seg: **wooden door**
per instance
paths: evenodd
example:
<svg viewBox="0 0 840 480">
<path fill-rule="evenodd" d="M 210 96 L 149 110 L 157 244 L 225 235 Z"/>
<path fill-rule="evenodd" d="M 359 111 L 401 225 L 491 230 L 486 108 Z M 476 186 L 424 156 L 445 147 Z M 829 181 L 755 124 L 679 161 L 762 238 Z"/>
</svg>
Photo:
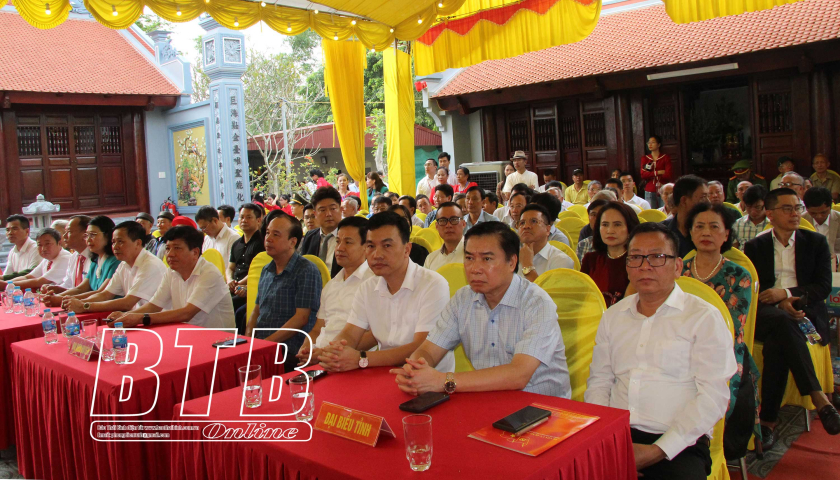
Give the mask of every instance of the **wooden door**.
<svg viewBox="0 0 840 480">
<path fill-rule="evenodd" d="M 661 153 L 666 153 L 671 157 L 673 178 L 675 179 L 682 175 L 687 166 L 683 154 L 681 110 L 679 92 L 657 92 L 649 98 L 649 135 L 659 135 L 662 139 Z M 635 174 L 640 171 L 641 165 L 634 165 Z M 646 147 L 648 138 L 643 138 Z M 639 158 L 634 161 L 639 163 Z"/>
<path fill-rule="evenodd" d="M 556 103 L 533 105 L 531 124 L 533 134 L 534 170 L 538 174 L 540 186 L 543 182 L 543 174 L 545 170 L 554 170 L 557 177 L 561 176 L 559 157 L 559 140 L 558 136 Z"/>
</svg>

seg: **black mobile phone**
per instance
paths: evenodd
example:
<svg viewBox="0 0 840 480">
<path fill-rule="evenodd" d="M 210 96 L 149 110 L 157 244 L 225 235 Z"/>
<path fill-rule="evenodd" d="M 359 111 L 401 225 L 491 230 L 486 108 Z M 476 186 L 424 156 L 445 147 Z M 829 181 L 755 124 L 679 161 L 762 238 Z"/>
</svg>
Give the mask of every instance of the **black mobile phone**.
<svg viewBox="0 0 840 480">
<path fill-rule="evenodd" d="M 328 372 L 325 370 L 311 370 L 305 372 L 311 382 L 327 375 Z M 290 380 L 295 377 L 293 376 L 288 378 L 284 383 L 289 384 Z"/>
<path fill-rule="evenodd" d="M 243 337 L 237 337 L 234 345 L 233 338 L 223 341 L 217 342 L 212 344 L 212 346 L 217 348 L 224 347 L 234 346 L 243 344 L 247 342 L 247 339 Z"/>
<path fill-rule="evenodd" d="M 528 406 L 493 423 L 493 427 L 497 428 L 501 430 L 516 434 L 546 419 L 551 416 L 551 412 L 546 410 L 531 406 Z"/>
<path fill-rule="evenodd" d="M 399 405 L 400 410 L 406 411 L 412 413 L 421 413 L 450 399 L 449 395 L 444 393 L 434 392 L 427 392 Z"/>
</svg>

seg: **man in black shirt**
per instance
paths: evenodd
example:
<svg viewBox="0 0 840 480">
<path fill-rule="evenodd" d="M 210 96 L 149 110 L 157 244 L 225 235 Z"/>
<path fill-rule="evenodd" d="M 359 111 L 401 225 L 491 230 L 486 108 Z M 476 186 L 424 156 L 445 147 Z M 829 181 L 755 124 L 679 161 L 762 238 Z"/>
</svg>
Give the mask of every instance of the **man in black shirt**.
<svg viewBox="0 0 840 480">
<path fill-rule="evenodd" d="M 666 219 L 661 223 L 676 234 L 679 240 L 678 256 L 681 258 L 696 248 L 690 238 L 690 234 L 685 223 L 688 213 L 695 205 L 701 202 L 709 203 L 709 188 L 705 180 L 695 175 L 684 175 L 675 182 L 673 190 L 672 199 L 675 207 L 673 217 Z"/>
<path fill-rule="evenodd" d="M 253 259 L 259 253 L 265 251 L 263 239 L 260 229 L 260 221 L 262 217 L 263 209 L 253 203 L 247 203 L 240 206 L 239 225 L 244 234 L 232 244 L 227 277 L 232 279 L 228 284 L 232 296 L 237 328 L 240 334 L 244 334 L 246 325 L 247 305 L 248 272 Z"/>
</svg>

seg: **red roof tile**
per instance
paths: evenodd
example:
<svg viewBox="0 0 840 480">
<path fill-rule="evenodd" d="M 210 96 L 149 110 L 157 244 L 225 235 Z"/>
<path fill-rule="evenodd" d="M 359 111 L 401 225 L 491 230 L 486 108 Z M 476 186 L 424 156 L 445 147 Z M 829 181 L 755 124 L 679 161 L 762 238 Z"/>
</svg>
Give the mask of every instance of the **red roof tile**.
<svg viewBox="0 0 840 480">
<path fill-rule="evenodd" d="M 0 80 L 0 91 L 17 91 L 96 94 L 179 95 L 179 89 L 117 31 L 108 28 L 93 20 L 69 19 L 53 29 L 43 30 L 33 27 L 16 13 L 0 12 Z"/>
<path fill-rule="evenodd" d="M 559 46 L 506 59 L 487 61 L 466 68 L 434 96 L 441 97 L 572 78 L 693 62 L 727 56 L 840 38 L 840 3 L 836 0 L 805 0 L 796 3 L 778 6 L 773 9 L 685 24 L 676 24 L 667 16 L 664 6 L 656 6 L 603 16 L 590 36 L 577 43 Z"/>
<path fill-rule="evenodd" d="M 325 123 L 300 128 L 296 130 L 302 131 L 301 135 L 306 137 L 298 139 L 293 147 L 296 150 L 322 148 L 340 148 L 338 137 L 334 130 L 334 123 Z M 442 146 L 441 134 L 421 125 L 415 124 L 414 131 L 414 141 L 415 147 L 426 146 Z M 257 138 L 253 137 L 248 137 L 248 150 L 258 150 L 260 146 L 264 146 L 264 140 L 261 136 Z M 284 148 L 283 135 L 282 131 L 272 133 L 276 138 L 278 149 Z M 365 133 L 365 148 L 374 148 L 373 134 Z M 370 127 L 372 117 L 366 117 L 366 124 Z"/>
</svg>

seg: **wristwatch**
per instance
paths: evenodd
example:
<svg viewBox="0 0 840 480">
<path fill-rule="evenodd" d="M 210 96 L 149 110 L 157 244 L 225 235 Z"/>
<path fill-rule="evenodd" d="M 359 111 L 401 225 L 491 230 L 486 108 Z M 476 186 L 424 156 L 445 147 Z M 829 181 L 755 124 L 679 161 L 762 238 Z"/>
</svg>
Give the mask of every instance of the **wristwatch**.
<svg viewBox="0 0 840 480">
<path fill-rule="evenodd" d="M 523 267 L 522 270 L 523 275 L 527 276 L 529 274 L 535 270 L 535 267 L 533 266 L 529 266 L 531 267 Z"/>
<path fill-rule="evenodd" d="M 446 394 L 450 394 L 454 393 L 456 388 L 456 384 L 454 376 L 454 372 L 447 372 L 446 375 L 446 380 L 444 384 L 444 391 Z"/>
<path fill-rule="evenodd" d="M 368 357 L 367 359 L 366 351 L 360 351 L 359 367 L 364 369 L 368 366 L 369 362 Z"/>
<path fill-rule="evenodd" d="M 147 313 L 143 315 L 143 319 L 142 321 L 143 325 L 147 327 L 151 325 L 151 319 L 149 314 Z"/>
<path fill-rule="evenodd" d="M 91 305 L 91 303 L 89 302 L 85 302 L 83 305 L 83 307 L 84 311 L 88 311 Z"/>
</svg>

